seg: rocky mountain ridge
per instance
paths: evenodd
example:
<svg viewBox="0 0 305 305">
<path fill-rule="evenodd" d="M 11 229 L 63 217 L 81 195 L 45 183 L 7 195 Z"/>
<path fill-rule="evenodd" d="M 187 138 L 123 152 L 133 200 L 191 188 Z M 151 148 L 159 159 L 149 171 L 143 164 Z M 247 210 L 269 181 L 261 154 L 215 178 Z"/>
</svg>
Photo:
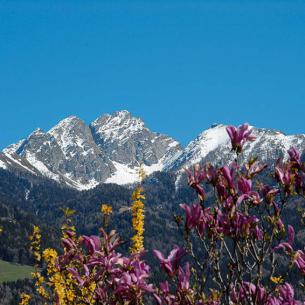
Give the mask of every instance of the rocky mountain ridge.
<svg viewBox="0 0 305 305">
<path fill-rule="evenodd" d="M 92 188 L 101 183 L 108 183 L 125 184 L 137 182 L 139 169 L 141 165 L 148 175 L 156 171 L 160 171 L 177 155 L 183 152 L 179 143 L 170 137 L 149 130 L 141 119 L 133 117 L 128 111 L 119 111 L 112 114 L 106 114 L 97 119 L 88 126 L 80 119 L 75 116 L 71 116 L 61 121 L 47 132 L 37 129 L 25 139 L 9 146 L 0 154 L 0 167 L 9 170 L 27 171 L 36 175 L 42 175 L 69 186 L 80 190 Z"/>
<path fill-rule="evenodd" d="M 27 138 L 9 146 L 0 153 L 0 167 L 6 170 L 26 172 L 47 177 L 67 186 L 81 190 L 90 189 L 101 183 L 129 184 L 137 182 L 139 169 L 141 165 L 148 176 L 157 171 L 173 172 L 177 174 L 177 183 L 182 176 L 183 169 L 196 163 L 207 162 L 222 164 L 227 164 L 233 160 L 235 156 L 231 151 L 230 141 L 226 131 L 226 125 L 216 124 L 204 131 L 184 148 L 175 139 L 162 134 L 150 131 L 141 119 L 133 116 L 126 110 L 103 115 L 88 125 L 75 116 L 71 116 L 61 121 L 47 132 L 37 129 Z M 257 156 L 264 162 L 271 163 L 279 157 L 285 157 L 287 151 L 292 145 L 297 147 L 302 153 L 305 149 L 305 135 L 285 135 L 279 131 L 275 130 L 252 127 L 256 140 L 245 145 L 242 158 L 246 159 L 250 156 Z"/>
</svg>

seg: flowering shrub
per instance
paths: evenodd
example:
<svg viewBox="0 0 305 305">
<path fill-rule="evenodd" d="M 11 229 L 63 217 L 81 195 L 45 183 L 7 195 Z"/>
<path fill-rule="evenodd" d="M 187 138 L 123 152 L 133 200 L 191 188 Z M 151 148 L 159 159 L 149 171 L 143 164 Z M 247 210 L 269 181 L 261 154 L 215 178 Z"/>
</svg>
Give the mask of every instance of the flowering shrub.
<svg viewBox="0 0 305 305">
<path fill-rule="evenodd" d="M 159 305 L 218 305 L 222 304 L 241 305 L 294 305 L 305 304 L 305 251 L 296 248 L 294 241 L 295 233 L 292 224 L 286 224 L 283 217 L 293 195 L 304 199 L 305 189 L 305 167 L 301 160 L 300 153 L 293 147 L 288 150 L 288 160 L 281 159 L 276 162 L 272 175 L 265 164 L 260 164 L 256 158 L 249 159 L 243 164 L 239 164 L 244 144 L 255 139 L 248 124 L 237 127 L 229 126 L 227 130 L 236 158 L 231 164 L 216 169 L 212 164 L 195 165 L 193 170 L 187 170 L 188 184 L 198 195 L 198 202 L 191 205 L 185 204 L 180 205 L 185 218 L 176 217 L 176 221 L 182 232 L 183 248 L 175 245 L 168 256 L 157 250 L 152 250 L 167 280 L 156 284 L 151 283 L 149 266 L 143 261 L 144 205 L 143 189 L 138 186 L 133 194 L 133 203 L 132 207 L 134 235 L 132 239 L 131 253 L 128 257 L 117 252 L 121 242 L 115 231 L 107 233 L 105 227 L 101 229 L 101 236 L 82 236 L 78 237 L 68 218 L 63 228 L 63 254 L 59 256 L 53 248 L 43 251 L 42 256 L 46 264 L 46 279 L 37 271 L 35 275 L 37 290 L 47 303 L 64 304 L 130 304 L 145 304 L 145 295 Z M 40 260 L 39 232 L 35 227 L 32 239 L 35 258 Z M 290 274 L 299 274 L 300 282 L 294 287 L 288 281 Z M 105 205 L 100 208 L 107 218 L 111 213 L 112 208 Z M 22 304 L 30 300 L 23 296 Z M 300 293 L 298 299 L 295 292 Z"/>
<path fill-rule="evenodd" d="M 256 304 L 288 305 L 304 303 L 295 299 L 294 287 L 285 280 L 291 272 L 300 272 L 305 280 L 305 251 L 293 249 L 294 230 L 291 225 L 286 226 L 281 218 L 292 196 L 304 197 L 305 183 L 304 176 L 305 168 L 301 161 L 300 153 L 293 147 L 288 151 L 289 159 L 285 162 L 281 159 L 276 162 L 273 176 L 274 184 L 265 184 L 266 176 L 264 172 L 267 166 L 259 163 L 256 158 L 248 160 L 245 164 L 238 164 L 239 157 L 246 141 L 251 141 L 255 139 L 248 125 L 245 124 L 237 128 L 230 126 L 227 129 L 236 158 L 230 165 L 219 168 L 215 168 L 210 164 L 194 166 L 193 171 L 187 170 L 189 184 L 198 194 L 198 203 L 193 205 L 181 204 L 181 208 L 185 211 L 184 235 L 186 255 L 192 263 L 193 267 L 187 262 L 184 268 L 176 261 L 182 259 L 173 254 L 182 251 L 175 248 L 166 260 L 161 253 L 155 251 L 155 255 L 159 259 L 161 267 L 169 276 L 169 280 L 161 284 L 154 295 L 158 304 Z M 281 249 L 287 254 L 289 261 L 283 273 L 279 267 L 279 262 L 282 257 L 278 254 Z M 305 295 L 304 284 L 300 283 L 298 289 Z M 284 235 L 288 235 L 288 242 L 281 241 Z"/>
</svg>

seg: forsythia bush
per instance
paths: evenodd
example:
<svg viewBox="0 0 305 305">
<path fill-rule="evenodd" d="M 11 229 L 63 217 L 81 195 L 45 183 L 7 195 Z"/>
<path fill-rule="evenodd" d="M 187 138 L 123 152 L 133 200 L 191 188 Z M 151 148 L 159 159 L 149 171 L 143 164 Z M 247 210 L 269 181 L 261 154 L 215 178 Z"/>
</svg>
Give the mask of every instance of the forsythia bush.
<svg viewBox="0 0 305 305">
<path fill-rule="evenodd" d="M 33 252 L 37 262 L 36 270 L 34 274 L 37 290 L 47 304 L 73 304 L 136 305 L 152 302 L 161 305 L 218 305 L 222 304 L 239 305 L 298 305 L 305 304 L 304 300 L 296 300 L 295 295 L 296 288 L 305 295 L 305 251 L 295 247 L 294 240 L 295 233 L 292 225 L 284 223 L 283 215 L 292 197 L 296 196 L 304 200 L 305 188 L 305 166 L 301 161 L 300 153 L 293 147 L 288 150 L 289 158 L 285 161 L 280 159 L 275 164 L 272 175 L 266 173 L 266 166 L 260 163 L 254 158 L 248 160 L 244 165 L 239 163 L 244 144 L 255 139 L 247 124 L 237 127 L 229 126 L 227 130 L 236 158 L 230 165 L 217 168 L 210 164 L 194 166 L 194 170 L 187 170 L 188 184 L 198 193 L 198 203 L 192 205 L 180 204 L 186 218 L 176 217 L 176 221 L 181 230 L 185 246 L 181 248 L 175 245 L 167 257 L 157 249 L 153 251 L 167 277 L 167 281 L 154 285 L 150 281 L 150 267 L 143 261 L 144 205 L 143 189 L 139 186 L 133 194 L 132 223 L 135 233 L 132 239 L 131 254 L 127 257 L 117 252 L 121 242 L 115 231 L 106 232 L 106 226 L 100 230 L 102 236 L 78 236 L 70 221 L 71 211 L 66 210 L 66 220 L 63 226 L 63 254 L 59 255 L 54 249 L 40 250 L 40 229 L 35 226 L 31 239 Z M 287 280 L 291 274 L 298 274 L 304 279 L 298 283 L 298 287 L 293 287 Z M 112 211 L 111 207 L 102 204 L 101 210 L 104 215 L 104 225 Z M 20 304 L 28 304 L 31 298 L 23 293 Z M 46 271 L 42 271 L 39 267 L 42 258 L 46 266 Z"/>
</svg>

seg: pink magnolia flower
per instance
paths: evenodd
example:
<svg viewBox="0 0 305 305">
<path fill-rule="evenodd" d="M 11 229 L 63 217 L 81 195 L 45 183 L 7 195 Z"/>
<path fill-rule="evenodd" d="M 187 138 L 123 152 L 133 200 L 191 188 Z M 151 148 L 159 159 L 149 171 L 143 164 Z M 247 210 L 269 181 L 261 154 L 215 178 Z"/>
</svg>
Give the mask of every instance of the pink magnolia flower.
<svg viewBox="0 0 305 305">
<path fill-rule="evenodd" d="M 185 268 L 185 272 L 181 267 L 179 267 L 178 274 L 178 286 L 180 290 L 185 291 L 189 290 L 190 288 L 190 269 L 190 265 L 187 261 Z"/>
<path fill-rule="evenodd" d="M 200 204 L 195 204 L 191 207 L 185 204 L 180 204 L 180 207 L 185 211 L 186 217 L 185 224 L 185 228 L 187 232 L 195 228 L 198 229 L 198 232 L 201 237 L 203 236 L 205 230 L 211 229 L 214 226 L 215 220 L 212 214 L 211 215 L 211 210 L 212 209 L 208 208 L 203 209 Z"/>
<path fill-rule="evenodd" d="M 108 234 L 102 229 L 104 239 L 97 236 L 80 236 L 80 243 L 76 243 L 68 237 L 63 241 L 65 245 L 65 253 L 58 258 L 60 269 L 68 271 L 75 279 L 81 287 L 85 286 L 94 281 L 96 288 L 92 296 L 93 299 L 105 304 L 116 304 L 117 299 L 130 304 L 136 304 L 139 299 L 143 299 L 144 294 L 154 292 L 153 285 L 148 283 L 149 274 L 150 274 L 149 266 L 141 260 L 142 253 L 138 253 L 125 257 L 115 250 L 121 244 L 117 235 L 114 230 Z"/>
<path fill-rule="evenodd" d="M 265 305 L 267 301 L 267 296 L 266 292 L 264 288 L 260 286 L 258 287 L 252 283 L 248 282 L 244 281 L 246 282 L 242 282 L 239 288 L 235 287 L 232 287 L 231 290 L 230 297 L 233 304 L 247 304 L 248 300 L 256 300 L 255 304 L 261 305 Z"/>
<path fill-rule="evenodd" d="M 234 169 L 233 167 L 229 168 L 228 166 L 225 166 L 220 169 L 220 170 L 223 176 L 225 185 L 229 190 L 232 195 L 234 195 L 236 193 L 234 181 Z"/>
<path fill-rule="evenodd" d="M 251 203 L 257 205 L 261 203 L 262 201 L 257 191 L 252 191 L 252 181 L 243 177 L 241 177 L 238 182 L 238 188 L 241 193 L 242 194 L 238 197 L 237 204 L 237 205 L 241 203 L 242 201 L 247 200 L 251 201 Z"/>
<path fill-rule="evenodd" d="M 286 195 L 290 195 L 292 193 L 293 185 L 293 178 L 294 176 L 289 167 L 287 164 L 283 164 L 281 159 L 280 159 L 278 160 L 277 160 L 275 168 L 275 177 L 277 181 L 281 183 L 284 188 Z"/>
<path fill-rule="evenodd" d="M 293 262 L 297 267 L 302 274 L 305 275 L 305 251 L 299 250 L 298 249 L 295 253 L 292 244 L 295 237 L 295 233 L 294 228 L 290 225 L 288 225 L 288 238 L 287 242 L 282 242 L 273 249 L 275 251 L 279 249 L 282 249 L 288 254 L 292 257 Z"/>
<path fill-rule="evenodd" d="M 119 294 L 123 299 L 128 301 L 133 300 L 140 298 L 143 292 L 153 292 L 154 290 L 152 284 L 147 284 L 146 280 L 149 276 L 149 266 L 142 261 L 136 260 L 130 260 L 130 263 L 126 267 L 126 271 L 122 273 L 119 277 L 115 278 L 114 280 L 117 286 L 115 293 Z"/>
<path fill-rule="evenodd" d="M 198 226 L 200 219 L 202 215 L 202 208 L 199 204 L 195 204 L 190 207 L 189 205 L 185 204 L 180 204 L 180 207 L 184 210 L 186 214 L 186 218 L 185 227 L 187 230 L 190 230 L 195 227 Z"/>
<path fill-rule="evenodd" d="M 206 177 L 207 183 L 209 183 L 213 185 L 215 187 L 217 185 L 218 179 L 218 171 L 213 165 L 209 164 L 207 164 L 206 167 Z"/>
<path fill-rule="evenodd" d="M 292 163 L 296 168 L 300 169 L 302 168 L 301 155 L 299 151 L 294 147 L 292 146 L 288 151 L 289 156 Z"/>
<path fill-rule="evenodd" d="M 228 213 L 225 213 L 219 210 L 218 209 L 217 222 L 217 227 L 218 231 L 223 233 L 224 235 L 229 236 L 235 238 L 240 238 L 242 239 L 251 237 L 260 240 L 263 238 L 263 232 L 259 226 L 259 222 L 258 217 L 245 215 L 238 211 L 233 216 Z"/>
<path fill-rule="evenodd" d="M 238 127 L 230 126 L 227 127 L 226 130 L 230 138 L 232 146 L 232 150 L 236 151 L 237 153 L 241 153 L 244 144 L 248 141 L 253 141 L 257 138 L 255 136 L 251 135 L 253 129 L 249 129 L 249 125 L 247 124 L 243 124 Z"/>
<path fill-rule="evenodd" d="M 101 246 L 101 242 L 99 237 L 97 236 L 91 236 L 89 237 L 84 235 L 83 237 L 82 235 L 82 241 L 84 245 L 86 248 L 88 254 L 92 254 L 97 251 L 100 250 Z"/>
<path fill-rule="evenodd" d="M 296 251 L 296 252 L 294 256 L 294 262 L 297 267 L 301 273 L 305 276 L 305 251 L 300 250 Z"/>
<path fill-rule="evenodd" d="M 199 197 L 202 201 L 205 199 L 205 193 L 204 188 L 200 185 L 204 180 L 206 178 L 206 174 L 204 169 L 200 169 L 200 167 L 197 163 L 194 167 L 193 172 L 193 174 L 190 170 L 186 169 L 185 170 L 187 174 L 188 178 L 188 185 L 195 189 Z"/>
<path fill-rule="evenodd" d="M 277 297 L 278 301 L 278 303 L 273 302 L 269 301 L 268 305 L 276 305 L 278 304 L 283 305 L 304 305 L 304 303 L 300 301 L 294 299 L 294 290 L 291 284 L 287 283 L 286 283 L 282 285 L 279 290 L 279 296 Z"/>
<path fill-rule="evenodd" d="M 274 251 L 279 249 L 283 249 L 285 251 L 289 254 L 291 254 L 293 253 L 293 249 L 292 244 L 294 240 L 295 236 L 295 232 L 293 227 L 290 225 L 288 225 L 288 241 L 286 242 L 281 242 L 280 244 L 273 248 Z"/>
<path fill-rule="evenodd" d="M 278 291 L 273 294 L 267 294 L 263 286 L 257 286 L 252 283 L 247 282 L 243 282 L 239 288 L 232 286 L 230 296 L 232 303 L 237 305 L 244 304 L 248 304 L 250 299 L 251 302 L 255 300 L 255 304 L 260 305 L 304 305 L 304 303 L 295 299 L 294 294 L 294 290 L 290 283 L 286 283 L 280 286 L 279 287 Z"/>
<path fill-rule="evenodd" d="M 165 258 L 161 252 L 157 250 L 153 250 L 154 255 L 158 258 L 162 267 L 167 273 L 170 277 L 176 274 L 180 265 L 180 262 L 182 258 L 185 254 L 185 250 L 175 245 L 173 250 L 172 250 L 167 258 Z"/>
</svg>

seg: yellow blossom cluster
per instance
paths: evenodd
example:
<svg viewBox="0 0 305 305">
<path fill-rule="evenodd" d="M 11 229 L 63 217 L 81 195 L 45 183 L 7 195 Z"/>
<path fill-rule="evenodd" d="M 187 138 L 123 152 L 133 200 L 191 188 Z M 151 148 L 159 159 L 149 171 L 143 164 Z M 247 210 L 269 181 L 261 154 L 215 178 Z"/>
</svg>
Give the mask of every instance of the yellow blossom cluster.
<svg viewBox="0 0 305 305">
<path fill-rule="evenodd" d="M 31 298 L 31 296 L 25 293 L 21 293 L 20 296 L 20 300 L 19 305 L 28 305 Z"/>
<path fill-rule="evenodd" d="M 51 248 L 48 248 L 43 251 L 43 257 L 45 261 L 47 264 L 47 271 L 49 274 L 57 271 L 56 264 L 56 260 L 58 255 L 56 250 Z"/>
<path fill-rule="evenodd" d="M 40 265 L 41 259 L 41 232 L 39 227 L 35 225 L 34 225 L 32 234 L 29 238 L 31 242 L 31 249 L 36 262 L 34 268 L 35 266 L 35 272 L 32 273 L 32 276 L 35 281 L 36 290 L 39 294 L 41 296 L 45 299 L 49 299 L 49 295 L 44 286 L 45 279 L 38 270 Z"/>
<path fill-rule="evenodd" d="M 33 227 L 33 231 L 32 235 L 29 236 L 29 238 L 31 242 L 31 248 L 30 248 L 32 252 L 36 262 L 39 264 L 41 260 L 40 246 L 41 240 L 41 232 L 39 227 L 35 225 Z"/>
<path fill-rule="evenodd" d="M 44 298 L 45 299 L 49 299 L 49 295 L 44 286 L 45 280 L 45 279 L 41 274 L 41 273 L 36 270 L 36 271 L 32 273 L 32 277 L 35 281 L 36 290 L 40 296 Z"/>
<path fill-rule="evenodd" d="M 112 212 L 112 207 L 110 205 L 106 204 L 101 204 L 101 205 L 100 209 L 102 214 L 106 215 L 110 215 Z"/>
<path fill-rule="evenodd" d="M 135 232 L 135 235 L 131 238 L 132 242 L 132 245 L 130 249 L 131 252 L 134 253 L 138 252 L 144 249 L 144 205 L 143 200 L 145 199 L 145 195 L 143 193 L 143 188 L 141 187 L 137 187 L 133 193 L 132 195 L 132 199 L 133 201 L 131 211 L 132 209 L 132 225 Z"/>
<path fill-rule="evenodd" d="M 281 276 L 277 277 L 271 277 L 270 279 L 273 283 L 277 284 L 281 284 L 284 283 L 284 278 Z"/>
<path fill-rule="evenodd" d="M 44 250 L 41 257 L 40 250 L 40 246 L 41 238 L 40 229 L 38 226 L 34 226 L 32 235 L 30 236 L 32 252 L 36 261 L 35 268 L 35 272 L 32 273 L 32 276 L 35 281 L 36 290 L 39 294 L 45 301 L 49 301 L 56 298 L 58 305 L 74 304 L 73 301 L 75 296 L 74 291 L 75 282 L 70 274 L 64 271 L 59 270 L 57 266 L 58 255 L 56 249 L 48 248 Z M 46 278 L 41 274 L 38 268 L 42 258 L 46 264 L 47 274 Z M 70 222 L 63 224 L 70 229 L 68 230 L 73 230 L 74 227 L 70 224 Z M 20 304 L 26 304 L 26 298 L 22 299 Z"/>
<path fill-rule="evenodd" d="M 94 280 L 94 273 L 86 286 L 80 286 L 76 279 L 73 276 L 67 269 L 70 268 L 78 268 L 78 261 L 73 261 L 66 265 L 63 269 L 59 267 L 59 257 L 57 251 L 52 248 L 48 248 L 41 252 L 41 232 L 39 226 L 34 226 L 32 234 L 29 238 L 31 242 L 31 248 L 35 261 L 35 270 L 32 274 L 32 278 L 34 279 L 36 290 L 45 302 L 45 304 L 70 305 L 74 305 L 78 304 L 85 305 L 97 304 L 94 296 L 96 288 L 96 284 Z M 71 217 L 75 211 L 68 208 L 63 208 L 64 220 L 62 227 L 61 227 L 63 239 L 69 237 L 78 245 L 82 239 L 77 237 L 75 228 L 72 223 Z M 30 301 L 31 296 L 24 293 L 20 295 L 20 305 L 28 305 Z M 112 208 L 108 205 L 105 213 L 109 214 L 112 212 Z M 42 276 L 41 266 L 46 266 L 46 273 Z"/>
<path fill-rule="evenodd" d="M 100 205 L 100 210 L 102 214 L 102 220 L 103 226 L 104 228 L 108 226 L 109 216 L 113 211 L 111 206 L 107 204 L 104 203 Z"/>
</svg>

